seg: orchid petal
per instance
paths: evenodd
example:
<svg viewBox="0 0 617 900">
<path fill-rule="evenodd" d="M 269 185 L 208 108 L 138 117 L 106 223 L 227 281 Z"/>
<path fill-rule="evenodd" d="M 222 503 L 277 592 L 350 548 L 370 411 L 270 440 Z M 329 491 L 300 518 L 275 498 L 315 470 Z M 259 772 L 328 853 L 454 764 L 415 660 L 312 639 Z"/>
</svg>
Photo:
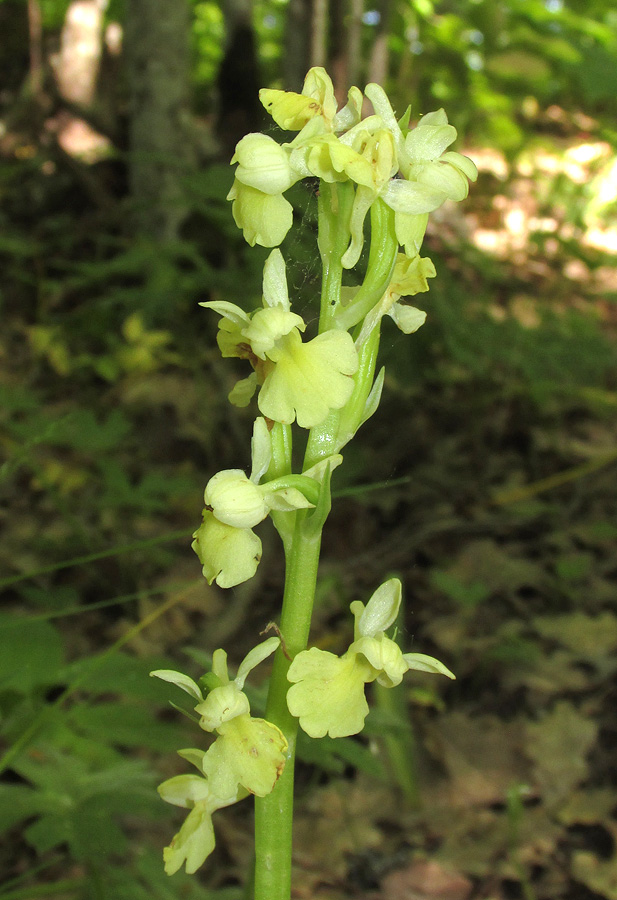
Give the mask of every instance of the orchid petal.
<svg viewBox="0 0 617 900">
<path fill-rule="evenodd" d="M 291 204 L 280 194 L 267 194 L 236 180 L 227 197 L 232 200 L 232 213 L 237 226 L 242 229 L 245 239 L 250 246 L 257 244 L 266 247 L 277 247 L 282 241 L 291 227 L 293 220 L 293 210 Z"/>
<path fill-rule="evenodd" d="M 193 535 L 194 540 L 191 546 L 198 556 L 203 567 L 203 573 L 210 584 L 214 581 L 221 587 L 229 588 L 248 580 L 253 577 L 261 558 L 262 548 L 260 539 L 248 528 L 237 528 L 218 521 L 210 511 L 205 510 L 203 524 Z"/>
<path fill-rule="evenodd" d="M 238 716 L 222 724 L 218 730 L 219 736 L 206 753 L 204 760 L 204 772 L 207 776 L 214 792 L 223 796 L 237 791 L 239 786 L 256 796 L 263 797 L 270 793 L 283 770 L 286 759 L 287 741 L 278 727 L 264 719 L 253 718 L 247 714 Z"/>
<path fill-rule="evenodd" d="M 396 212 L 417 215 L 433 211 L 442 205 L 447 196 L 442 191 L 426 185 L 399 179 L 393 179 L 385 186 L 380 195 L 385 203 Z"/>
<path fill-rule="evenodd" d="M 263 415 L 284 424 L 291 424 L 296 418 L 300 427 L 309 428 L 322 422 L 331 409 L 339 409 L 346 403 L 353 389 L 352 375 L 357 371 L 358 361 L 352 338 L 348 333 L 331 331 L 323 333 L 303 345 L 298 332 L 294 330 L 279 342 L 275 354 L 271 352 L 270 357 L 276 364 L 266 378 L 259 394 L 258 405 Z"/>
<path fill-rule="evenodd" d="M 159 679 L 173 684 L 180 688 L 194 698 L 201 701 L 203 698 L 201 690 L 195 681 L 188 676 L 172 670 L 155 670 L 149 673 L 151 677 L 155 677 Z"/>
<path fill-rule="evenodd" d="M 272 457 L 272 443 L 269 429 L 263 417 L 258 417 L 254 423 L 251 444 L 252 472 L 249 479 L 257 485 L 260 480 L 267 471 L 270 465 Z"/>
<path fill-rule="evenodd" d="M 279 637 L 272 636 L 251 649 L 239 665 L 237 674 L 234 680 L 235 684 L 242 690 L 247 676 L 258 665 L 274 653 L 281 643 Z"/>
<path fill-rule="evenodd" d="M 417 653 L 402 654 L 405 661 L 410 669 L 427 672 L 433 674 L 442 674 L 451 679 L 455 679 L 456 676 L 442 663 L 433 657 Z"/>
<path fill-rule="evenodd" d="M 218 472 L 210 479 L 206 487 L 204 497 L 206 506 L 211 508 L 216 519 L 220 522 L 238 529 L 250 529 L 262 521 L 268 514 L 268 505 L 264 502 L 262 489 L 247 477 L 241 469 L 231 469 Z"/>
<path fill-rule="evenodd" d="M 299 718 L 301 727 L 311 737 L 316 738 L 328 735 L 333 738 L 352 735 L 361 731 L 368 711 L 368 706 L 364 693 L 364 683 L 373 677 L 368 666 L 353 655 L 340 658 L 331 653 L 314 647 L 309 650 L 300 652 L 294 659 L 288 671 L 288 678 L 292 683 L 287 694 L 287 703 L 290 713 Z"/>
<path fill-rule="evenodd" d="M 269 255 L 264 265 L 263 276 L 263 293 L 264 305 L 268 307 L 273 307 L 277 306 L 282 307 L 286 312 L 290 310 L 286 273 L 286 267 L 284 259 L 279 249 L 274 249 Z"/>
<path fill-rule="evenodd" d="M 389 628 L 395 621 L 400 607 L 402 596 L 402 585 L 399 579 L 393 578 L 380 585 L 370 598 L 366 606 L 360 601 L 353 601 L 350 607 L 355 620 L 354 634 L 358 637 L 373 637 Z"/>
</svg>

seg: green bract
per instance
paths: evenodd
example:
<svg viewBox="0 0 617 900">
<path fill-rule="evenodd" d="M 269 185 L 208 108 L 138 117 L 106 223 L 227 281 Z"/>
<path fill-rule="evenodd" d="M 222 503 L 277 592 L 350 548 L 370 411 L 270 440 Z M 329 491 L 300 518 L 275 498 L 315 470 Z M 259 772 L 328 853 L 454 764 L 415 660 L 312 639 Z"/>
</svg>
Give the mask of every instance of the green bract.
<svg viewBox="0 0 617 900">
<path fill-rule="evenodd" d="M 156 670 L 151 675 L 175 684 L 198 701 L 195 710 L 200 716 L 200 725 L 205 731 L 216 732 L 217 738 L 207 751 L 192 749 L 180 751 L 180 755 L 196 766 L 201 775 L 179 775 L 165 781 L 159 787 L 160 796 L 168 802 L 191 810 L 180 831 L 164 851 L 165 871 L 172 875 L 185 863 L 187 873 L 194 873 L 214 849 L 215 841 L 211 818 L 214 812 L 250 794 L 263 797 L 272 790 L 285 765 L 287 741 L 279 728 L 263 719 L 251 717 L 248 699 L 242 690 L 247 676 L 254 667 L 273 653 L 280 644 L 279 638 L 272 637 L 253 648 L 240 665 L 235 680 L 229 678 L 225 651 L 219 649 L 213 653 L 212 679 L 216 684 L 205 698 L 198 684 L 186 675 L 170 670 Z"/>
<path fill-rule="evenodd" d="M 357 733 L 362 730 L 368 710 L 364 692 L 364 684 L 376 680 L 385 687 L 393 687 L 400 683 L 405 672 L 414 669 L 455 677 L 444 665 L 434 658 L 420 654 L 403 654 L 398 645 L 384 633 L 395 621 L 400 606 L 402 589 L 399 579 L 391 579 L 376 590 L 366 606 L 357 600 L 350 607 L 355 619 L 354 640 L 342 658 L 316 648 L 298 653 L 289 668 L 288 679 L 292 684 L 287 693 L 287 702 L 290 713 L 299 718 L 300 725 L 310 737 L 342 737 Z"/>
</svg>

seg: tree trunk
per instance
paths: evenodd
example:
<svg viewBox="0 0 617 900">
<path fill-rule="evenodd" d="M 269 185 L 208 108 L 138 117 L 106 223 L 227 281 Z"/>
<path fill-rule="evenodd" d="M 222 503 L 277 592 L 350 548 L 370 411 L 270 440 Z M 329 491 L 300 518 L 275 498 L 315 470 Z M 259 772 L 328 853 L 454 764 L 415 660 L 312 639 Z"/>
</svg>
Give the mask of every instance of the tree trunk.
<svg viewBox="0 0 617 900">
<path fill-rule="evenodd" d="M 43 45 L 43 40 L 42 17 L 40 5 L 38 0 L 28 0 L 29 51 L 30 61 L 30 90 L 35 98 L 40 99 L 44 78 Z"/>
<path fill-rule="evenodd" d="M 313 0 L 311 31 L 310 58 L 310 66 L 327 66 L 327 54 L 328 50 L 327 45 L 328 19 L 328 0 Z"/>
<path fill-rule="evenodd" d="M 391 4 L 390 0 L 380 0 L 377 10 L 380 14 L 380 18 L 371 53 L 367 81 L 375 82 L 384 86 L 388 75 L 389 61 L 388 42 L 391 12 Z"/>
<path fill-rule="evenodd" d="M 256 42 L 252 19 L 252 0 L 223 0 L 222 7 L 225 19 L 226 39 L 225 51 L 217 76 L 218 100 L 217 135 L 221 143 L 224 156 L 228 159 L 232 155 L 238 141 L 249 132 L 260 130 L 264 122 L 263 109 L 259 101 L 259 89 L 262 85 L 259 71 Z"/>
<path fill-rule="evenodd" d="M 125 46 L 128 88 L 130 101 L 129 118 L 129 181 L 134 213 L 134 223 L 138 232 L 158 242 L 164 243 L 175 240 L 187 210 L 183 179 L 190 170 L 192 158 L 189 124 L 189 46 L 190 12 L 187 0 L 128 0 L 125 28 Z"/>
<path fill-rule="evenodd" d="M 362 31 L 363 23 L 362 18 L 364 5 L 363 0 L 350 0 L 349 5 L 349 21 L 347 31 L 347 74 L 348 86 L 353 85 L 358 85 L 362 78 L 363 73 L 362 58 Z"/>
<path fill-rule="evenodd" d="M 73 104 L 87 108 L 94 104 L 103 40 L 103 4 L 97 0 L 72 0 L 67 10 L 61 34 L 60 50 L 54 62 L 54 69 L 60 95 Z"/>
<path fill-rule="evenodd" d="M 310 65 L 310 38 L 312 22 L 312 0 L 290 0 L 288 6 L 284 41 L 282 70 L 283 78 L 283 85 L 286 90 L 300 91 L 307 71 Z"/>
</svg>

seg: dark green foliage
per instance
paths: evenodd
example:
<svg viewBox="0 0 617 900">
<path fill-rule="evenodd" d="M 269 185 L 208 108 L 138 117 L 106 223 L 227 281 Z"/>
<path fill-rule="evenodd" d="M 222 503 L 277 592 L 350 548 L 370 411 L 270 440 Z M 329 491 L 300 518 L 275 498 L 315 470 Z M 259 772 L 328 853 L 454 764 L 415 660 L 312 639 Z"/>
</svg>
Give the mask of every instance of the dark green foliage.
<svg viewBox="0 0 617 900">
<path fill-rule="evenodd" d="M 8 767 L 9 779 L 0 781 L 0 831 L 6 835 L 22 825 L 24 841 L 55 871 L 58 851 L 69 856 L 84 868 L 75 888 L 79 897 L 116 897 L 107 875 L 111 865 L 128 852 L 126 818 L 151 820 L 161 815 L 161 805 L 154 789 L 157 779 L 151 760 L 151 751 L 161 752 L 183 740 L 178 725 L 159 721 L 157 711 L 163 696 L 155 693 L 147 673 L 154 660 L 141 661 L 120 652 L 109 654 L 103 664 L 94 656 L 79 665 L 65 664 L 60 635 L 46 620 L 5 616 L 0 624 L 0 639 L 3 649 L 0 665 L 0 732 L 9 750 L 0 762 L 2 769 Z M 126 759 L 127 749 L 136 749 L 139 758 Z M 68 699 L 79 688 L 80 702 Z M 59 696 L 55 701 L 49 699 L 51 687 Z M 137 882 L 132 893 L 125 896 L 140 896 Z"/>
</svg>

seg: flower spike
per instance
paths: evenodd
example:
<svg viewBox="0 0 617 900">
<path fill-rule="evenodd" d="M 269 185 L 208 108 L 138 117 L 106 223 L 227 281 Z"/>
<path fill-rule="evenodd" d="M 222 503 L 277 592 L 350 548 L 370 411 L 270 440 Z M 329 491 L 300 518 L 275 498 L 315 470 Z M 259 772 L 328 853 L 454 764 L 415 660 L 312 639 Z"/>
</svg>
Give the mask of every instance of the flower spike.
<svg viewBox="0 0 617 900">
<path fill-rule="evenodd" d="M 441 662 L 422 654 L 403 654 L 399 646 L 384 633 L 395 621 L 401 602 L 401 582 L 397 579 L 390 579 L 376 590 L 366 606 L 359 601 L 354 601 L 350 607 L 355 619 L 354 640 L 342 657 L 316 648 L 300 652 L 294 659 L 289 669 L 288 679 L 292 684 L 287 693 L 287 704 L 291 714 L 298 717 L 302 728 L 310 737 L 340 737 L 355 734 L 362 730 L 368 709 L 364 691 L 365 684 L 374 681 L 386 687 L 393 687 L 400 683 L 404 674 L 412 668 L 455 677 Z"/>
<path fill-rule="evenodd" d="M 285 765 L 287 741 L 279 728 L 268 721 L 250 716 L 249 702 L 242 689 L 249 673 L 276 650 L 280 643 L 279 637 L 271 637 L 253 648 L 240 665 L 235 679 L 229 679 L 226 652 L 220 648 L 213 653 L 212 673 L 203 679 L 216 684 L 204 698 L 200 687 L 188 676 L 169 670 L 155 670 L 151 675 L 175 684 L 199 701 L 195 707 L 202 729 L 217 733 L 217 738 L 206 752 L 193 748 L 181 751 L 179 755 L 195 765 L 200 774 L 177 775 L 162 783 L 157 790 L 164 801 L 191 810 L 178 833 L 164 851 L 165 872 L 171 876 L 184 865 L 188 874 L 192 874 L 201 866 L 216 845 L 212 821 L 212 813 L 250 795 L 264 796 L 272 790 Z"/>
</svg>

